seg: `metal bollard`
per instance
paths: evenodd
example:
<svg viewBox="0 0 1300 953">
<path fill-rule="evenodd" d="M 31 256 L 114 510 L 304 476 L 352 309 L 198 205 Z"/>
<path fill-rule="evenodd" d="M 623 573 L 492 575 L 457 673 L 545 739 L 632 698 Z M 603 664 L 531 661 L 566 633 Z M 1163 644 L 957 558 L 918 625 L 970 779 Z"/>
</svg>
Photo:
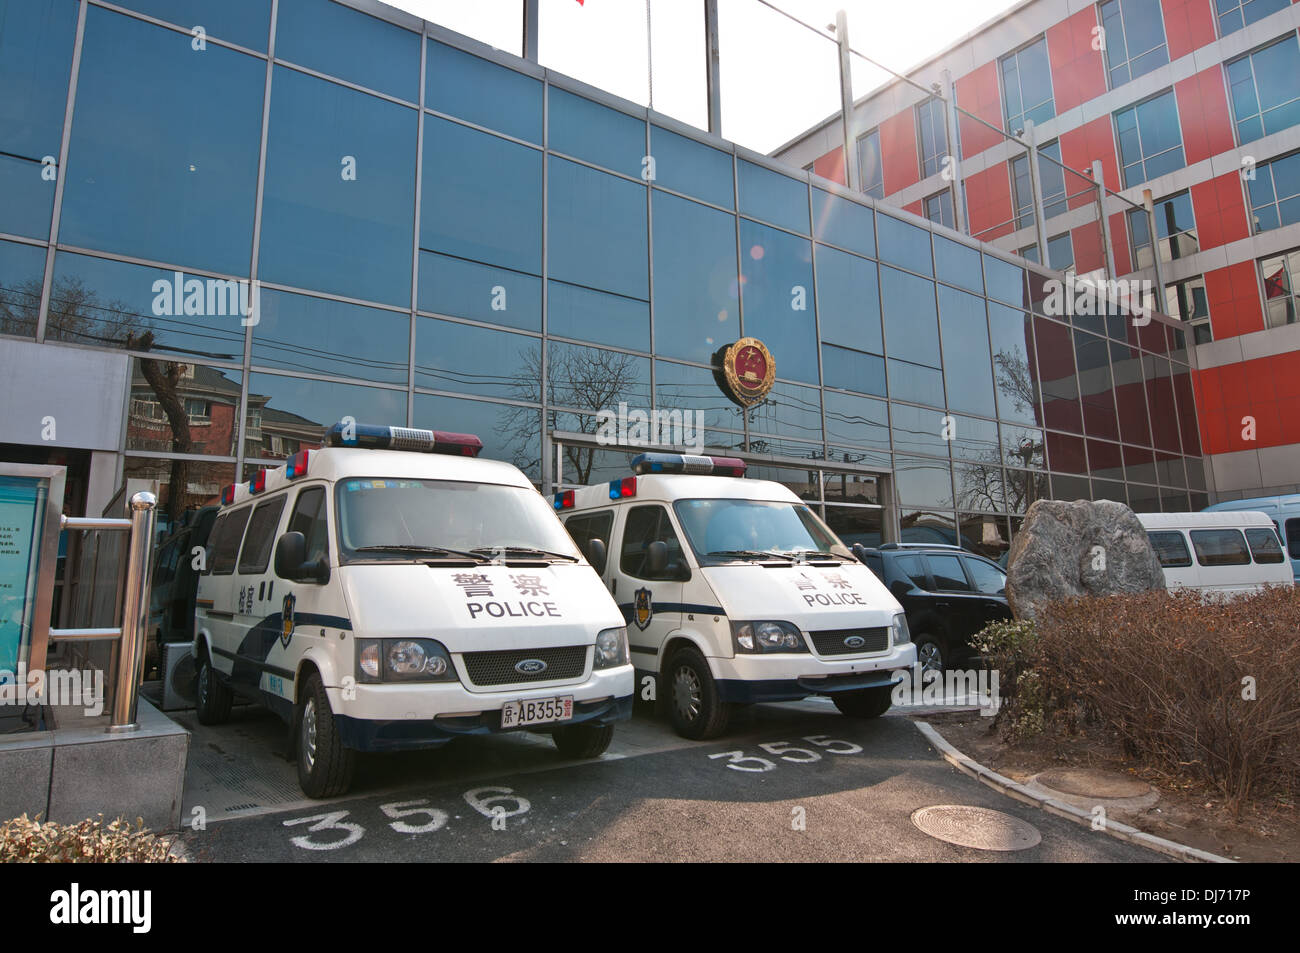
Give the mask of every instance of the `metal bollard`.
<svg viewBox="0 0 1300 953">
<path fill-rule="evenodd" d="M 151 577 L 150 558 L 153 545 L 156 520 L 156 495 L 147 491 L 134 493 L 129 502 L 131 529 L 128 547 L 128 562 L 121 634 L 119 642 L 118 667 L 111 722 L 108 732 L 127 732 L 137 730 L 138 692 L 142 679 L 146 650 Z"/>
</svg>

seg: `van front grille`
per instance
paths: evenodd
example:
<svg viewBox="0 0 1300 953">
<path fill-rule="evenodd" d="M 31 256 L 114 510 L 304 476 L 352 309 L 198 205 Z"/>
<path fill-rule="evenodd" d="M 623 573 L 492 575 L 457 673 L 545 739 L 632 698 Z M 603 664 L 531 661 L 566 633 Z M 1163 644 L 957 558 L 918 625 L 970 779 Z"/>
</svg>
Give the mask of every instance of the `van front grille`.
<svg viewBox="0 0 1300 953">
<path fill-rule="evenodd" d="M 585 672 L 588 646 L 569 646 L 526 650 L 484 651 L 463 653 L 463 660 L 471 682 L 477 687 L 487 687 L 545 681 L 572 679 L 580 677 Z M 529 661 L 544 663 L 544 668 L 538 670 L 536 665 L 517 667 Z"/>
<path fill-rule="evenodd" d="M 888 627 L 877 627 L 818 631 L 810 633 L 816 653 L 821 656 L 881 653 L 889 648 L 890 631 Z"/>
</svg>

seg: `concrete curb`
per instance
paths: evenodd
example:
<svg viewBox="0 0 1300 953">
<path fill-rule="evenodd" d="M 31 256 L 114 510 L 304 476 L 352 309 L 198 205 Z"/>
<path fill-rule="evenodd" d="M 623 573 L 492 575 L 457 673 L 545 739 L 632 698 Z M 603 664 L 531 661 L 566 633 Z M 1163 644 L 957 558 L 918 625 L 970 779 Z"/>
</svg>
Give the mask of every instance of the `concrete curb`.
<svg viewBox="0 0 1300 953">
<path fill-rule="evenodd" d="M 1093 817 L 1091 813 L 1046 795 L 1002 775 L 973 760 L 946 741 L 932 725 L 918 720 L 914 722 L 925 737 L 953 767 L 1006 796 L 1092 829 Z M 1133 827 L 1107 819 L 1103 831 L 1120 840 L 1148 848 L 1184 862 L 1232 863 L 1236 861 L 1144 832 Z"/>
</svg>

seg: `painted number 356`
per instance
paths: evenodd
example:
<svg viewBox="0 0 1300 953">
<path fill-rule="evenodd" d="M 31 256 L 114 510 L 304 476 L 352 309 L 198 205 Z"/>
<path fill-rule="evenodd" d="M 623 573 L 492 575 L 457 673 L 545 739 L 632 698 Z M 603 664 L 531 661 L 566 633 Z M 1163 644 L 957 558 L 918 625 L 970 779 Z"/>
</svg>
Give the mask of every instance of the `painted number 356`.
<svg viewBox="0 0 1300 953">
<path fill-rule="evenodd" d="M 755 755 L 746 755 L 742 749 L 711 754 L 707 756 L 712 760 L 727 758 L 726 767 L 739 771 L 759 773 L 772 770 L 777 766 L 774 761 Z M 791 763 L 804 764 L 820 761 L 823 755 L 812 748 L 795 747 L 789 742 L 771 742 L 757 745 L 769 754 Z M 859 753 L 863 750 L 861 746 L 850 742 L 819 735 L 801 739 L 830 754 L 847 755 Z"/>
</svg>

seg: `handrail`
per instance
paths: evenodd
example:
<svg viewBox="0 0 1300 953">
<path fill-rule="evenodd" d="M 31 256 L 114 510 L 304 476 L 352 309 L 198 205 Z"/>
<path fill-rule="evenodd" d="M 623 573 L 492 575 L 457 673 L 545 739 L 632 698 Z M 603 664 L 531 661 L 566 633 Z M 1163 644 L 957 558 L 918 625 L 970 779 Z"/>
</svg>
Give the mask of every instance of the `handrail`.
<svg viewBox="0 0 1300 953">
<path fill-rule="evenodd" d="M 143 673 L 150 588 L 149 564 L 155 530 L 157 498 L 152 492 L 141 491 L 134 494 L 129 501 L 130 519 L 61 517 L 61 526 L 64 530 L 129 532 L 126 585 L 121 626 L 105 628 L 49 629 L 49 641 L 116 641 L 118 645 L 117 677 L 109 733 L 137 731 L 138 692 Z"/>
</svg>

